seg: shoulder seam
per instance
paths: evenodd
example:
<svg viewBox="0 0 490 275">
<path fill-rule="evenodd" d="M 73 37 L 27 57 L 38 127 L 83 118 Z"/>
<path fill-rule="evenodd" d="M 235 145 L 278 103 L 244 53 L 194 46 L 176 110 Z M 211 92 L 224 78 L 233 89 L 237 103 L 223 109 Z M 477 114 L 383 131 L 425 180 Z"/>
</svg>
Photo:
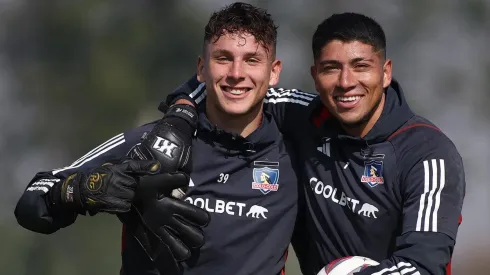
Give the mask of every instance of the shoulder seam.
<svg viewBox="0 0 490 275">
<path fill-rule="evenodd" d="M 402 174 L 402 169 L 400 169 L 400 165 L 402 165 L 401 157 L 398 153 L 398 151 L 392 140 L 394 137 L 404 132 L 413 128 L 420 127 L 425 127 L 434 130 L 438 132 L 442 132 L 440 129 L 432 125 L 425 123 L 417 123 L 405 126 L 404 126 L 399 129 L 390 135 L 387 139 L 387 140 L 391 145 L 393 149 L 395 156 L 397 171 L 396 178 L 397 176 L 398 181 L 402 182 L 405 180 L 401 178 Z M 401 192 L 401 189 L 399 191 Z M 414 167 L 410 168 L 411 169 Z"/>
<path fill-rule="evenodd" d="M 439 132 L 443 132 L 440 129 L 432 125 L 423 123 L 417 123 L 419 124 L 414 124 L 403 127 L 396 131 L 387 138 L 388 142 L 389 141 L 394 137 L 399 134 L 408 130 L 412 128 L 419 127 L 426 127 L 434 130 Z"/>
</svg>

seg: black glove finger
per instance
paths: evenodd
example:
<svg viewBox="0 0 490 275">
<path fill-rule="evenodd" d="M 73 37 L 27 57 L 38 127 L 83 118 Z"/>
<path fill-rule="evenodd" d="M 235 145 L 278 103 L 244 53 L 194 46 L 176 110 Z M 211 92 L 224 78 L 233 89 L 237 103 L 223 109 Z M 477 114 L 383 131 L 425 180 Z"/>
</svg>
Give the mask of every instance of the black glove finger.
<svg viewBox="0 0 490 275">
<path fill-rule="evenodd" d="M 197 228 L 188 224 L 177 216 L 170 222 L 169 227 L 175 231 L 180 239 L 187 247 L 192 248 L 201 248 L 204 244 L 204 235 L 203 231 L 199 228 Z"/>
<path fill-rule="evenodd" d="M 191 224 L 199 227 L 203 227 L 207 226 L 210 220 L 210 214 L 206 211 L 202 209 L 187 202 L 181 200 L 170 198 L 163 198 L 168 200 L 168 204 L 172 207 L 174 215 L 178 216 L 187 222 Z"/>
<path fill-rule="evenodd" d="M 160 274 L 177 275 L 183 275 L 183 270 L 182 265 L 176 260 L 168 245 L 162 241 L 162 239 L 155 233 L 141 223 L 137 222 L 136 224 L 127 224 L 128 232 L 132 232 L 134 237 L 150 259 L 155 265 Z M 139 219 L 137 213 L 133 218 Z"/>
<path fill-rule="evenodd" d="M 152 194 L 170 194 L 172 190 L 180 188 L 187 188 L 190 178 L 187 174 L 180 172 L 173 173 L 167 173 L 141 177 L 139 185 L 138 192 L 142 192 Z"/>
<path fill-rule="evenodd" d="M 184 261 L 190 258 L 191 254 L 187 246 L 177 237 L 177 233 L 170 228 L 164 225 L 164 226 L 159 228 L 157 233 L 163 242 L 168 246 L 174 257 L 178 261 Z"/>
<path fill-rule="evenodd" d="M 149 175 L 154 175 L 158 173 L 160 171 L 161 165 L 157 160 L 131 160 L 123 162 L 121 165 L 120 163 L 122 169 L 124 172 L 129 174 L 138 176 Z"/>
<path fill-rule="evenodd" d="M 104 212 L 112 214 L 116 214 L 129 212 L 131 209 L 131 203 L 125 200 L 117 198 L 104 198 L 104 199 L 98 202 L 98 206 L 95 207 L 101 212 Z"/>
<path fill-rule="evenodd" d="M 183 273 L 183 268 L 181 264 L 175 260 L 175 259 L 169 248 L 169 247 L 164 244 L 163 244 L 158 247 L 157 255 L 158 254 L 157 258 L 154 259 L 154 263 L 156 267 L 160 274 L 171 275 L 182 275 Z"/>
</svg>

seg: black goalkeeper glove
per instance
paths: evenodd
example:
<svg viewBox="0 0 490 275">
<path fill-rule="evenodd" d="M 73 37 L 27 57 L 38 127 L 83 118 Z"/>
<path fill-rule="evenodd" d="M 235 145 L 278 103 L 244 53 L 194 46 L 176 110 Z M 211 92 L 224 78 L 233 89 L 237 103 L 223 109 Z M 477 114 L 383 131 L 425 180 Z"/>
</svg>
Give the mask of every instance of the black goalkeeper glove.
<svg viewBox="0 0 490 275">
<path fill-rule="evenodd" d="M 126 224 L 128 231 L 131 232 L 153 262 L 161 274 L 170 275 L 182 274 L 182 262 L 191 257 L 191 249 L 200 248 L 204 243 L 204 236 L 202 230 L 208 223 L 210 218 L 209 213 L 202 209 L 186 202 L 173 198 L 174 197 L 181 198 L 186 192 L 192 167 L 191 153 L 192 139 L 196 131 L 198 118 L 195 108 L 191 106 L 178 104 L 170 107 L 166 110 L 160 106 L 161 111 L 166 111 L 165 115 L 143 139 L 140 145 L 135 146 L 129 155 L 132 159 L 157 159 L 162 165 L 161 174 L 143 178 L 138 189 L 138 197 L 135 201 L 133 211 L 119 217 Z"/>
<path fill-rule="evenodd" d="M 198 115 L 194 107 L 183 104 L 178 104 L 169 107 L 164 116 L 144 138 L 142 142 L 130 151 L 129 156 L 131 159 L 148 160 L 157 160 L 162 164 L 161 173 L 180 171 L 190 174 L 192 167 L 191 149 L 192 143 L 192 139 L 196 131 Z"/>
<path fill-rule="evenodd" d="M 179 275 L 183 273 L 182 262 L 190 258 L 192 250 L 200 248 L 204 243 L 204 235 L 202 229 L 210 222 L 210 216 L 208 212 L 187 202 L 171 197 L 170 192 L 175 189 L 186 188 L 190 178 L 184 173 L 178 172 L 176 173 L 168 173 L 142 178 L 135 203 L 131 212 L 118 215 L 121 221 L 126 224 L 126 229 L 128 233 L 132 234 L 152 261 L 161 274 L 170 275 Z"/>
<path fill-rule="evenodd" d="M 132 149 L 128 155 L 131 159 L 146 160 L 158 160 L 161 164 L 161 173 L 180 171 L 190 175 L 192 168 L 192 157 L 191 150 L 193 137 L 196 131 L 198 117 L 195 107 L 184 104 L 178 104 L 172 106 L 167 109 L 165 105 L 160 105 L 159 109 L 164 112 L 166 111 L 165 115 L 153 128 L 147 135 L 143 137 L 143 141 Z M 187 184 L 173 191 L 173 196 L 180 198 L 186 193 L 187 188 Z"/>
<path fill-rule="evenodd" d="M 132 202 L 135 196 L 140 177 L 148 175 L 156 175 L 160 170 L 160 163 L 155 160 L 126 160 L 121 163 L 116 164 L 108 163 L 94 169 L 89 174 L 79 173 L 75 173 L 67 177 L 63 183 L 56 186 L 49 194 L 52 207 L 61 207 L 64 209 L 69 209 L 80 214 L 84 214 L 88 211 L 90 215 L 94 215 L 99 212 L 117 213 L 121 213 L 130 211 Z"/>
</svg>

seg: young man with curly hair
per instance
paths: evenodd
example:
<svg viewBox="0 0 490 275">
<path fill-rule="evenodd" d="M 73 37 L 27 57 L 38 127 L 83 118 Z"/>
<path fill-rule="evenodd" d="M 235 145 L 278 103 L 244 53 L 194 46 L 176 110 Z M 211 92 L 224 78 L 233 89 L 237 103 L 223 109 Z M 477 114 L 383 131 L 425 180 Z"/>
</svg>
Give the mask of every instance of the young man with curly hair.
<svg viewBox="0 0 490 275">
<path fill-rule="evenodd" d="M 168 255 L 163 261 L 177 258 L 181 262 L 183 275 L 204 274 L 267 274 L 274 275 L 283 273 L 288 246 L 292 235 L 297 213 L 297 201 L 298 181 L 290 152 L 291 144 L 284 141 L 271 114 L 264 111 L 262 103 L 269 87 L 278 83 L 282 62 L 276 59 L 277 28 L 270 15 L 266 11 L 245 3 L 234 3 L 214 13 L 205 28 L 203 48 L 197 63 L 198 79 L 206 84 L 207 98 L 201 108 L 197 110 L 199 117 L 196 134 L 192 139 L 192 168 L 188 189 L 183 199 L 200 210 L 205 209 L 211 216 L 210 222 L 202 231 L 206 242 L 201 249 L 175 249 L 176 243 L 164 240 L 174 238 L 181 239 L 184 244 L 201 242 L 194 240 L 197 234 L 187 234 L 191 225 L 181 221 L 181 214 L 172 215 L 163 227 L 167 232 L 159 236 L 170 246 L 173 255 Z M 150 123 L 112 139 L 69 167 L 69 172 L 86 167 L 88 163 L 104 163 L 107 158 L 121 158 L 140 141 L 140 137 L 153 128 L 154 123 Z M 139 242 L 127 229 L 123 235 L 122 265 L 121 274 L 127 275 L 160 274 L 164 275 L 175 274 L 173 270 L 158 268 L 159 262 L 152 261 Z M 21 224 L 32 230 L 38 229 L 31 226 L 35 221 L 27 221 L 24 214 L 39 208 L 31 203 L 31 190 L 35 190 L 33 181 L 19 203 L 16 213 Z M 175 209 L 169 208 L 157 212 L 151 207 L 144 210 L 162 214 L 146 221 L 149 226 L 167 218 L 166 213 Z M 174 148 L 169 135 L 166 140 L 158 143 L 156 147 L 170 156 Z M 48 187 L 70 175 L 56 172 L 57 178 L 45 185 L 46 191 L 52 193 Z M 75 221 L 68 218 L 57 227 L 53 225 L 45 233 L 51 233 Z M 174 113 L 190 112 L 190 107 L 180 105 L 181 109 L 170 107 Z M 93 154 L 106 147 L 108 152 L 101 154 Z M 183 213 L 198 212 L 192 208 Z M 54 218 L 47 213 L 43 217 Z M 173 126 L 173 122 L 169 121 L 167 126 Z"/>
</svg>

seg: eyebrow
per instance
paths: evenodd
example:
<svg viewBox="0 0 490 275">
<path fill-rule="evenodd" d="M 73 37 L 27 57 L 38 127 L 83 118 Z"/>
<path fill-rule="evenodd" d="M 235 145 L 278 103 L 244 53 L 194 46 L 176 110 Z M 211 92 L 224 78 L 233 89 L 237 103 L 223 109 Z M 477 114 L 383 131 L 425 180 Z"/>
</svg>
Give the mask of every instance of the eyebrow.
<svg viewBox="0 0 490 275">
<path fill-rule="evenodd" d="M 359 58 L 355 58 L 351 60 L 350 59 L 350 63 L 356 63 L 361 61 L 374 62 L 374 59 L 370 58 L 366 58 L 358 57 Z"/>
<path fill-rule="evenodd" d="M 210 53 L 213 55 L 230 55 L 231 53 L 232 52 L 225 50 L 221 49 L 217 49 L 219 50 L 216 50 Z"/>
<path fill-rule="evenodd" d="M 356 57 L 358 58 L 356 58 L 349 60 L 349 62 L 350 64 L 359 62 L 364 61 L 370 62 L 374 62 L 374 59 L 370 58 Z M 321 67 L 322 66 L 329 65 L 339 65 L 342 63 L 337 60 L 324 60 L 320 62 Z"/>
<path fill-rule="evenodd" d="M 217 49 L 210 54 L 213 55 L 233 55 L 233 53 L 227 50 L 223 49 Z M 244 56 L 249 57 L 266 57 L 266 55 L 257 51 L 253 51 L 255 52 L 248 52 L 244 53 Z"/>
</svg>

